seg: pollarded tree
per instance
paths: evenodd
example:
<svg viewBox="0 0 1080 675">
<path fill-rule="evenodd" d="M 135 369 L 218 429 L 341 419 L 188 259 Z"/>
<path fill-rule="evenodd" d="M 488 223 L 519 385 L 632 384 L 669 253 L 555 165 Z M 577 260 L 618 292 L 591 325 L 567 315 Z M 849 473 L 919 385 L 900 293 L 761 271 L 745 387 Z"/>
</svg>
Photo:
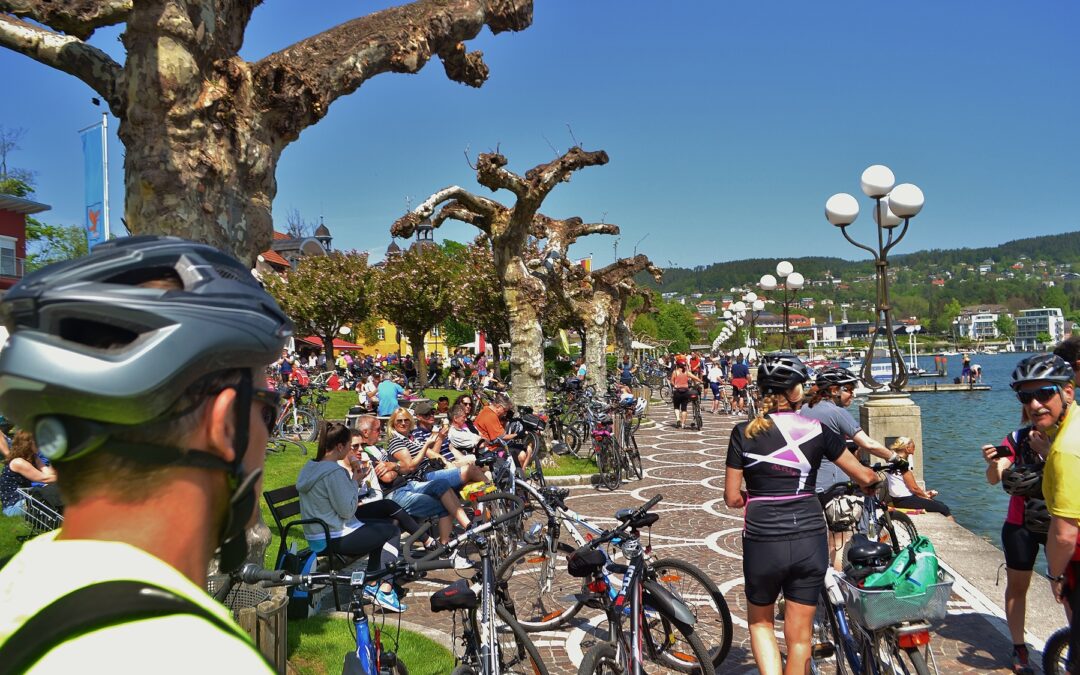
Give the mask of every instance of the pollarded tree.
<svg viewBox="0 0 1080 675">
<path fill-rule="evenodd" d="M 632 352 L 633 337 L 632 328 L 639 317 L 657 311 L 653 302 L 653 290 L 638 286 L 631 280 L 618 286 L 620 302 L 620 308 L 616 316 L 613 327 L 617 349 L 623 354 L 628 354 Z"/>
<path fill-rule="evenodd" d="M 424 338 L 427 333 L 451 316 L 459 305 L 462 291 L 460 280 L 464 265 L 461 256 L 452 254 L 434 244 L 413 246 L 399 254 L 389 257 L 381 270 L 377 272 L 373 287 L 373 300 L 376 313 L 399 327 L 410 344 L 421 382 L 426 381 L 427 367 L 424 351 Z"/>
<path fill-rule="evenodd" d="M 372 270 L 367 263 L 367 253 L 349 252 L 332 252 L 325 256 L 306 256 L 299 259 L 295 267 L 282 275 L 266 274 L 261 278 L 266 288 L 278 301 L 285 312 L 294 322 L 297 334 L 318 336 L 322 341 L 328 364 L 332 364 L 334 358 L 333 341 L 342 326 L 361 323 L 370 316 Z"/>
<path fill-rule="evenodd" d="M 545 282 L 528 267 L 527 250 L 530 235 L 538 222 L 568 222 L 568 232 L 575 237 L 590 233 L 617 232 L 617 227 L 602 223 L 585 223 L 577 217 L 568 221 L 556 221 L 538 213 L 543 201 L 555 186 L 570 179 L 573 172 L 586 167 L 606 164 L 609 156 L 603 151 L 588 152 L 574 146 L 563 155 L 547 163 L 536 166 L 520 176 L 506 169 L 507 159 L 499 153 L 485 153 L 478 156 L 477 169 L 478 183 L 494 191 L 504 189 L 513 193 L 515 200 L 511 207 L 487 198 L 478 196 L 458 186 L 451 186 L 437 192 L 393 224 L 391 231 L 394 236 L 408 238 L 424 218 L 430 218 L 436 228 L 449 218 L 471 224 L 482 231 L 491 241 L 494 267 L 506 302 L 510 328 L 512 385 L 516 403 L 540 408 L 544 402 L 544 386 L 543 337 L 539 320 L 539 309 L 545 294 Z"/>
<path fill-rule="evenodd" d="M 125 222 L 132 234 L 172 234 L 208 242 L 250 262 L 271 243 L 271 205 L 276 193 L 275 170 L 282 152 L 304 129 L 320 121 L 337 98 L 352 93 L 371 77 L 388 72 L 415 73 L 437 54 L 449 79 L 479 87 L 489 74 L 480 52 L 466 52 L 464 42 L 475 38 L 486 25 L 494 33 L 523 30 L 532 23 L 532 0 L 422 0 L 368 14 L 307 38 L 252 63 L 238 56 L 251 15 L 261 0 L 125 0 L 0 0 L 0 44 L 83 81 L 101 96 L 119 122 L 119 136 L 125 147 Z M 87 41 L 97 28 L 122 24 L 126 61 L 122 65 Z"/>
</svg>

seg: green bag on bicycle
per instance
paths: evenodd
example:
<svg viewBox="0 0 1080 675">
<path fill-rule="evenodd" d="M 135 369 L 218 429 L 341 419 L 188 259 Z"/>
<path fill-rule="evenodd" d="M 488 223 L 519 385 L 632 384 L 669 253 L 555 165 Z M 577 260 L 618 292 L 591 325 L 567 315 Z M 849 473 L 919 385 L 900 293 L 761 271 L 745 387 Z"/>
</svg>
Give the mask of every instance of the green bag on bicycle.
<svg viewBox="0 0 1080 675">
<path fill-rule="evenodd" d="M 864 588 L 893 588 L 895 597 L 901 598 L 925 595 L 933 585 L 938 583 L 939 575 L 939 564 L 933 544 L 925 536 L 917 536 L 913 542 L 898 553 L 885 571 L 869 575 L 865 580 Z"/>
</svg>

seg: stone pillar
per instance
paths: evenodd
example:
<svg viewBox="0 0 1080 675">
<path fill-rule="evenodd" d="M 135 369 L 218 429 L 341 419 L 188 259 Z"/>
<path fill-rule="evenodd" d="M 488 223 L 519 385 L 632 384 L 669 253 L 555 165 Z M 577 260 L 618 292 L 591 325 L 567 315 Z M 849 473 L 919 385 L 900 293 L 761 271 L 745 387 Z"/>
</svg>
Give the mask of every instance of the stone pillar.
<svg viewBox="0 0 1080 675">
<path fill-rule="evenodd" d="M 916 452 L 912 467 L 916 480 L 920 485 L 924 485 L 923 473 L 924 453 L 920 408 L 912 401 L 908 393 L 872 393 L 860 411 L 860 424 L 864 431 L 872 438 L 888 446 L 899 436 L 905 436 L 914 440 Z"/>
</svg>

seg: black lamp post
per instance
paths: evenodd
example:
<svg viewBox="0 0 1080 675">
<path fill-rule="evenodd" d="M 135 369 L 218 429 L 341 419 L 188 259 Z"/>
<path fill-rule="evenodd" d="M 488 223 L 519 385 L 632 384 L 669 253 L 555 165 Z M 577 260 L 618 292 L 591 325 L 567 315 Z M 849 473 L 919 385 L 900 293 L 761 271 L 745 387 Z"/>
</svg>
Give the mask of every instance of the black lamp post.
<svg viewBox="0 0 1080 675">
<path fill-rule="evenodd" d="M 789 311 L 791 302 L 795 299 L 796 294 L 804 287 L 805 280 L 802 274 L 794 271 L 791 263 L 787 261 L 780 261 L 776 267 L 776 277 L 770 274 L 763 275 L 758 283 L 762 290 L 771 292 L 777 290 L 781 291 L 781 298 L 783 306 L 783 332 L 782 351 L 787 351 L 789 340 Z"/>
<path fill-rule="evenodd" d="M 846 228 L 856 220 L 860 208 L 855 197 L 845 193 L 835 194 L 827 200 L 825 209 L 827 220 L 841 229 L 843 236 L 853 245 L 870 253 L 875 263 L 876 283 L 875 327 L 865 359 L 861 375 L 864 384 L 877 391 L 885 386 L 873 378 L 872 369 L 875 347 L 879 338 L 884 334 L 893 373 L 888 388 L 898 392 L 905 387 L 908 377 L 902 351 L 898 347 L 894 333 L 888 283 L 888 253 L 905 235 L 911 218 L 919 213 L 924 203 L 923 192 L 913 184 L 894 185 L 895 179 L 892 170 L 882 165 L 874 165 L 864 171 L 861 178 L 861 188 L 865 194 L 875 200 L 874 218 L 877 232 L 877 247 L 860 244 L 852 238 Z M 895 230 L 902 222 L 903 226 L 897 235 Z"/>
</svg>

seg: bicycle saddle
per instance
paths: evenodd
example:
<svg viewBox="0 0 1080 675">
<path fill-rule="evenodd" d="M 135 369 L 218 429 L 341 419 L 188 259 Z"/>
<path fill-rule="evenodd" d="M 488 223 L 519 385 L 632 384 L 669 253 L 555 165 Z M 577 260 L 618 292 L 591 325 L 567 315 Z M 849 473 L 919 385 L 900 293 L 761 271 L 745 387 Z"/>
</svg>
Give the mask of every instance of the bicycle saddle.
<svg viewBox="0 0 1080 675">
<path fill-rule="evenodd" d="M 620 509 L 616 514 L 616 518 L 623 523 L 630 521 L 630 526 L 636 529 L 650 526 L 659 520 L 659 515 L 655 513 L 646 513 L 641 515 L 636 518 L 633 518 L 636 509 L 630 508 Z"/>
</svg>

